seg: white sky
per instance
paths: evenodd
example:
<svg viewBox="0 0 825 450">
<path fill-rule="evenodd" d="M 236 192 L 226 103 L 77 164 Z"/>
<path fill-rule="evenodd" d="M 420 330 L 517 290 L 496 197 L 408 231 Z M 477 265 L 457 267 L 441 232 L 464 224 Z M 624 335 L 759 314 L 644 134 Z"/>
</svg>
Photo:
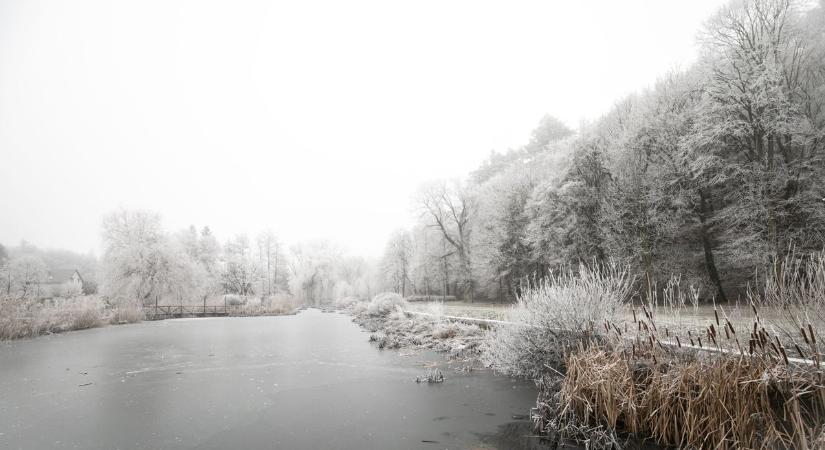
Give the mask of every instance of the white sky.
<svg viewBox="0 0 825 450">
<path fill-rule="evenodd" d="M 619 97 L 648 86 L 670 68 L 688 65 L 696 56 L 695 37 L 703 21 L 724 2 L 719 0 L 535 1 L 428 0 L 227 1 L 0 0 L 0 242 L 14 246 L 23 238 L 39 246 L 99 252 L 100 219 L 104 213 L 121 207 L 159 210 L 168 229 L 207 225 L 221 238 L 271 227 L 289 242 L 321 237 L 338 241 L 355 253 L 378 255 L 392 230 L 412 223 L 411 195 L 422 181 L 440 177 L 464 177 L 494 149 L 503 150 L 523 144 L 542 115 L 549 112 L 574 127 L 605 112 Z"/>
</svg>

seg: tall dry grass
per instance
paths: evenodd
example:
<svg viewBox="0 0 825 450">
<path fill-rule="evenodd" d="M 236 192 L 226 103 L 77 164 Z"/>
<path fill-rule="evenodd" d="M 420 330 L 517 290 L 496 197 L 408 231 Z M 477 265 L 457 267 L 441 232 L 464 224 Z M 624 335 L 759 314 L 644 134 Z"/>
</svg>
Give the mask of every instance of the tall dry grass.
<svg viewBox="0 0 825 450">
<path fill-rule="evenodd" d="M 764 274 L 758 288 L 748 289 L 748 300 L 762 310 L 771 311 L 770 324 L 776 332 L 793 341 L 798 337 L 800 329 L 811 327 L 813 332 L 820 336 L 825 336 L 825 253 L 817 252 L 809 255 L 799 256 L 791 251 L 780 263 Z"/>
<path fill-rule="evenodd" d="M 791 260 L 765 279 L 763 287 L 751 291 L 746 315 L 741 307 L 730 315 L 731 308 L 719 306 L 699 325 L 679 326 L 678 313 L 674 323 L 674 311 L 696 309 L 694 293 L 681 294 L 675 284 L 664 290 L 665 301 L 657 304 L 650 302 L 632 311 L 632 321 L 623 323 L 606 320 L 601 323 L 604 339 L 599 346 L 581 347 L 567 354 L 566 368 L 555 404 L 548 401 L 549 393 L 544 394 L 536 419 L 540 426 L 564 430 L 566 426 L 586 426 L 652 438 L 662 445 L 684 448 L 733 449 L 737 448 L 782 449 L 825 448 L 825 368 L 822 364 L 821 340 L 823 323 L 820 318 L 825 304 L 825 265 L 820 254 L 807 259 Z M 603 440 L 613 446 L 615 441 Z"/>
<path fill-rule="evenodd" d="M 97 297 L 78 297 L 54 303 L 46 304 L 35 301 L 23 299 L 5 298 L 0 299 L 0 339 L 5 340 L 35 337 L 39 335 L 91 328 L 101 326 L 107 322 L 107 313 L 102 302 Z"/>
<path fill-rule="evenodd" d="M 560 390 L 560 415 L 574 418 L 583 423 L 655 439 L 659 444 L 681 448 L 724 449 L 801 449 L 820 448 L 825 420 L 825 386 L 822 369 L 812 366 L 794 366 L 770 357 L 719 354 L 683 361 L 673 360 L 660 364 L 642 360 L 624 351 L 591 347 L 569 356 L 566 374 Z"/>
</svg>

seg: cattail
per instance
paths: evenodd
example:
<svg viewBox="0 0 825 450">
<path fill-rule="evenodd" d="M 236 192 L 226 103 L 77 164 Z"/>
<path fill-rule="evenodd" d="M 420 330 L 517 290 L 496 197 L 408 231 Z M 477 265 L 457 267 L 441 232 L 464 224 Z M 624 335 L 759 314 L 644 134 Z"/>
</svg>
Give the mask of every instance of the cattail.
<svg viewBox="0 0 825 450">
<path fill-rule="evenodd" d="M 813 329 L 810 323 L 809 322 L 808 327 L 809 331 L 811 340 L 814 346 L 815 345 L 817 344 L 816 339 L 816 337 Z"/>
<path fill-rule="evenodd" d="M 632 309 L 633 318 L 633 322 L 637 322 L 636 311 L 635 313 L 635 308 Z"/>
<path fill-rule="evenodd" d="M 755 344 L 753 339 L 749 340 L 749 354 L 753 356 Z"/>
<path fill-rule="evenodd" d="M 794 343 L 794 345 L 797 351 L 800 358 L 805 359 L 804 353 L 802 351 L 798 344 Z"/>
<path fill-rule="evenodd" d="M 700 348 L 703 348 L 703 343 L 702 345 L 701 337 L 697 337 L 697 338 L 699 345 Z"/>
<path fill-rule="evenodd" d="M 666 326 L 665 331 L 666 337 L 669 337 L 669 331 L 667 327 Z"/>
<path fill-rule="evenodd" d="M 731 333 L 735 336 L 736 334 L 735 330 L 733 326 L 730 321 L 727 321 L 727 324 L 730 329 Z"/>
<path fill-rule="evenodd" d="M 716 309 L 714 307 L 714 313 L 717 327 L 718 326 L 720 325 L 718 313 Z"/>
<path fill-rule="evenodd" d="M 730 340 L 730 335 L 727 327 L 726 326 L 722 328 L 725 330 L 726 340 Z"/>
<path fill-rule="evenodd" d="M 783 346 L 780 345 L 779 348 L 784 361 L 786 365 L 789 365 L 789 360 L 785 350 Z"/>
<path fill-rule="evenodd" d="M 800 328 L 801 333 L 806 343 L 806 344 L 810 346 L 811 344 L 807 336 L 807 334 L 803 326 L 802 328 Z"/>
<path fill-rule="evenodd" d="M 675 336 L 675 337 L 678 347 L 681 348 L 682 346 L 678 335 Z"/>
</svg>

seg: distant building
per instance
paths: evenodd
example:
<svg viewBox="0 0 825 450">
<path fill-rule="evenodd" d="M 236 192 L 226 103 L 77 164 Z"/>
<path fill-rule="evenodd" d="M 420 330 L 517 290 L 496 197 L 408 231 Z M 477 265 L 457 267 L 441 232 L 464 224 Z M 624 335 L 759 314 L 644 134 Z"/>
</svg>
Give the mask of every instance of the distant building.
<svg viewBox="0 0 825 450">
<path fill-rule="evenodd" d="M 58 297 L 69 297 L 82 294 L 84 281 L 78 270 L 74 269 L 58 269 L 54 270 L 49 270 L 43 282 L 41 282 L 41 291 L 45 296 Z"/>
</svg>

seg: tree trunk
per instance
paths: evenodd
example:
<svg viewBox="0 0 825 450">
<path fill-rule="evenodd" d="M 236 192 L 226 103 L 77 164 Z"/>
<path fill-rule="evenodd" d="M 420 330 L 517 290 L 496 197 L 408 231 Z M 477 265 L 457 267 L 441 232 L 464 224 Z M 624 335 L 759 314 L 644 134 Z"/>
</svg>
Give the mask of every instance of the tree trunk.
<svg viewBox="0 0 825 450">
<path fill-rule="evenodd" d="M 699 191 L 700 201 L 700 205 L 699 218 L 701 223 L 700 232 L 705 259 L 705 264 L 708 275 L 711 281 L 717 287 L 717 294 L 720 302 L 727 302 L 727 300 L 715 262 L 710 238 L 709 227 L 707 220 L 710 210 L 708 203 L 707 194 L 702 190 Z"/>
</svg>

